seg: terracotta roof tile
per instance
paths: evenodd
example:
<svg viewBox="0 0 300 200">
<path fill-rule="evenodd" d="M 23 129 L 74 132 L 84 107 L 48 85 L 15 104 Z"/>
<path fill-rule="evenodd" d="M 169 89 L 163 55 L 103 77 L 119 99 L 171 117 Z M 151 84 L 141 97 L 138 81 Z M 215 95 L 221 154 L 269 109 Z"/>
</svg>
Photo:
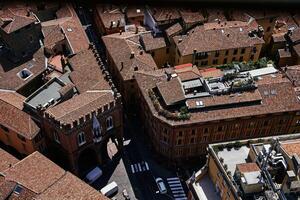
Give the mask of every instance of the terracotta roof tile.
<svg viewBox="0 0 300 200">
<path fill-rule="evenodd" d="M 277 34 L 272 34 L 273 41 L 276 43 L 279 42 L 285 42 L 286 40 L 284 36 L 285 36 L 285 33 L 275 33 Z"/>
<path fill-rule="evenodd" d="M 177 9 L 176 8 L 158 7 L 152 7 L 150 8 L 149 9 L 151 14 L 155 21 L 160 22 L 168 21 L 171 20 L 175 20 L 180 18 L 180 15 Z"/>
<path fill-rule="evenodd" d="M 172 105 L 179 102 L 185 100 L 184 91 L 178 78 L 174 78 L 169 81 L 166 81 L 160 82 L 156 84 L 159 91 L 166 105 Z"/>
<path fill-rule="evenodd" d="M 69 100 L 50 108 L 45 112 L 52 116 L 63 124 L 72 124 L 73 122 L 74 121 L 79 119 L 79 118 L 91 113 L 99 108 L 104 106 L 104 105 L 114 101 L 114 97 L 113 96 L 112 91 L 100 91 L 94 90 L 96 91 L 88 91 L 81 94 L 70 99 Z"/>
<path fill-rule="evenodd" d="M 225 18 L 224 11 L 221 9 L 207 9 L 208 17 L 207 22 L 216 22 L 218 20 L 223 21 L 227 21 L 226 16 Z"/>
<path fill-rule="evenodd" d="M 199 11 L 195 12 L 194 12 L 190 10 L 184 9 L 179 11 L 183 21 L 186 24 L 193 24 L 201 22 L 204 22 L 205 19 Z"/>
<path fill-rule="evenodd" d="M 144 16 L 144 8 L 140 7 L 133 6 L 129 6 L 126 10 L 126 14 L 128 18 L 131 18 Z"/>
<path fill-rule="evenodd" d="M 248 106 L 236 106 L 231 108 L 210 110 L 206 112 L 191 112 L 191 118 L 187 121 L 176 121 L 168 120 L 162 116 L 158 115 L 149 96 L 148 91 L 149 88 L 155 88 L 157 83 L 162 81 L 166 81 L 166 76 L 162 71 L 160 76 L 158 75 L 154 76 L 150 74 L 138 73 L 135 75 L 138 86 L 141 90 L 142 94 L 149 106 L 152 113 L 158 118 L 172 125 L 189 124 L 196 123 L 219 120 L 236 118 L 248 116 L 252 116 L 266 114 L 284 112 L 292 111 L 296 111 L 300 109 L 300 104 L 293 89 L 293 87 L 289 80 L 285 78 L 283 78 L 281 74 L 263 76 L 262 79 L 256 82 L 258 86 L 258 90 L 262 97 L 261 104 L 254 105 Z"/>
<path fill-rule="evenodd" d="M 296 65 L 294 66 L 289 66 L 285 68 L 283 68 L 283 71 L 285 71 L 285 73 L 289 79 L 290 79 L 294 86 L 299 87 L 300 85 L 300 65 Z"/>
<path fill-rule="evenodd" d="M 192 54 L 194 49 L 197 49 L 197 52 L 207 52 L 226 49 L 232 49 L 237 48 L 254 46 L 256 44 L 264 44 L 264 39 L 256 37 L 250 37 L 248 33 L 252 28 L 244 24 L 243 26 L 239 26 L 239 24 L 235 25 L 232 23 L 224 23 L 222 28 L 221 25 L 223 24 L 213 23 L 209 23 L 202 26 L 198 26 L 191 30 L 188 35 L 180 36 L 173 36 L 174 40 L 179 50 L 181 55 L 188 55 Z"/>
<path fill-rule="evenodd" d="M 111 28 L 111 26 L 112 25 L 113 25 L 112 27 L 124 27 L 126 25 L 125 22 L 125 16 L 121 11 L 119 7 L 111 5 L 97 5 L 96 10 L 97 13 L 105 28 L 107 29 Z"/>
<path fill-rule="evenodd" d="M 31 118 L 31 116 L 14 106 L 2 100 L 0 100 L 0 124 L 12 130 L 28 139 L 31 139 L 35 137 L 35 136 L 40 130 L 36 124 Z"/>
<path fill-rule="evenodd" d="M 150 54 L 146 53 L 143 49 L 141 44 L 139 42 L 139 34 L 135 34 L 131 32 L 125 32 L 121 35 L 118 33 L 109 35 L 102 37 L 106 47 L 107 51 L 112 58 L 113 61 L 119 70 L 124 80 L 131 80 L 135 70 L 142 71 L 151 71 L 157 69 L 155 62 Z M 135 57 L 131 58 L 131 55 L 132 51 Z"/>
<path fill-rule="evenodd" d="M 71 4 L 68 3 L 64 3 L 61 7 L 59 11 L 56 12 L 58 18 L 54 20 L 50 20 L 42 23 L 43 27 L 47 27 L 48 26 L 53 28 L 54 29 L 51 33 L 46 40 L 47 44 L 52 44 L 59 41 L 61 39 L 63 39 L 63 35 L 66 38 L 70 46 L 73 53 L 75 54 L 83 50 L 84 50 L 88 49 L 89 45 L 89 41 L 84 30 L 80 21 L 74 9 Z M 60 33 L 58 26 L 62 29 L 61 33 Z M 43 28 L 43 31 L 48 31 Z M 51 26 L 55 26 L 54 28 Z"/>
<path fill-rule="evenodd" d="M 170 27 L 166 29 L 166 34 L 170 37 L 174 36 L 174 35 L 179 33 L 183 30 L 181 25 L 179 24 L 181 23 L 177 23 L 175 24 Z"/>
<path fill-rule="evenodd" d="M 65 37 L 59 25 L 57 25 L 43 26 L 43 23 L 42 25 L 42 30 L 44 37 L 44 44 L 46 48 L 51 48 L 56 44 L 61 41 L 65 39 Z"/>
<path fill-rule="evenodd" d="M 12 155 L 0 148 L 0 172 L 2 172 L 18 162 L 19 160 Z M 0 193 L 1 195 L 1 191 Z"/>
<path fill-rule="evenodd" d="M 34 152 L 8 169 L 3 172 L 6 180 L 16 182 L 38 194 L 44 192 L 48 188 L 59 180 L 66 172 L 61 168 L 51 161 L 38 152 Z"/>
<path fill-rule="evenodd" d="M 256 163 L 243 163 L 241 164 L 237 164 L 236 166 L 236 170 L 237 170 L 241 173 L 245 173 L 249 172 L 260 171 L 260 169 Z"/>
<path fill-rule="evenodd" d="M 73 70 L 70 75 L 70 79 L 75 85 L 81 94 L 82 93 L 93 88 L 96 84 L 98 85 L 97 89 L 107 90 L 111 89 L 108 83 L 104 78 L 104 76 L 100 70 L 100 66 L 99 66 L 93 53 L 90 49 L 79 52 L 68 60 Z"/>
<path fill-rule="evenodd" d="M 59 199 L 70 199 L 79 200 L 84 199 L 109 200 L 105 196 L 72 174 L 64 170 L 38 152 L 34 152 L 22 160 L 16 163 L 10 168 L 6 169 L 0 177 L 0 198 L 13 200 L 14 199 L 23 200 L 36 199 L 40 200 Z M 18 195 L 13 190 L 17 185 L 22 189 Z"/>
<path fill-rule="evenodd" d="M 46 70 L 45 65 L 45 60 L 44 53 L 42 48 L 39 49 L 39 50 L 35 52 L 31 60 L 22 63 L 18 63 L 16 64 L 11 62 L 6 58 L 4 56 L 0 56 L 0 89 L 14 90 L 18 90 L 19 89 L 31 81 L 31 80 L 40 75 Z M 29 78 L 25 79 L 20 78 L 17 74 L 25 68 L 29 70 L 32 74 Z"/>
<path fill-rule="evenodd" d="M 14 91 L 6 90 L 0 90 L 0 99 L 12 105 L 21 110 L 23 110 L 24 105 L 23 104 L 23 103 L 25 99 L 25 97 L 21 95 Z"/>
<path fill-rule="evenodd" d="M 37 22 L 37 19 L 29 12 L 29 8 L 24 6 L 25 7 L 20 7 L 18 8 L 9 6 L 5 6 L 0 12 L 0 21 L 1 29 L 7 33 L 9 33 L 8 34 L 24 27 L 30 24 Z"/>
<path fill-rule="evenodd" d="M 292 141 L 287 141 L 281 142 L 281 147 L 289 156 L 293 156 L 293 154 L 295 154 L 299 156 L 300 156 L 300 140 L 294 140 Z"/>
<path fill-rule="evenodd" d="M 89 200 L 108 200 L 108 198 L 103 195 L 99 192 L 87 184 L 85 183 L 75 176 L 68 172 L 65 175 L 53 185 L 51 186 L 44 192 L 40 195 L 35 198 L 39 200 L 58 199 L 63 199 L 82 200 L 82 199 Z"/>
<path fill-rule="evenodd" d="M 149 51 L 166 47 L 166 43 L 164 37 L 154 37 L 151 32 L 146 32 L 148 33 L 141 33 L 141 37 L 143 42 L 144 48 L 145 46 L 145 51 Z"/>
<path fill-rule="evenodd" d="M 0 199 L 2 200 L 6 200 L 10 196 L 16 185 L 16 183 L 11 181 L 6 181 L 4 177 L 1 174 L 0 177 Z"/>
</svg>

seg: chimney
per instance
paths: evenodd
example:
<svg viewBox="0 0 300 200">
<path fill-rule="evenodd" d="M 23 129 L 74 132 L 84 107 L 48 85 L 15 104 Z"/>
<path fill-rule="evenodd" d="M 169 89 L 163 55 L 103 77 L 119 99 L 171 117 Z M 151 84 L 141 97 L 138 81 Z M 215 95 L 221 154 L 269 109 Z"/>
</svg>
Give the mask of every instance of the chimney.
<svg viewBox="0 0 300 200">
<path fill-rule="evenodd" d="M 124 67 L 124 63 L 122 61 L 121 63 L 121 67 L 120 71 L 122 71 Z"/>
<path fill-rule="evenodd" d="M 134 58 L 134 52 L 132 50 L 130 57 L 131 59 Z"/>
<path fill-rule="evenodd" d="M 196 56 L 197 49 L 194 49 L 193 51 L 193 55 L 192 59 L 194 59 L 192 61 L 192 65 L 194 65 Z"/>
<path fill-rule="evenodd" d="M 139 31 L 137 25 L 135 28 L 135 34 L 138 34 Z"/>
</svg>

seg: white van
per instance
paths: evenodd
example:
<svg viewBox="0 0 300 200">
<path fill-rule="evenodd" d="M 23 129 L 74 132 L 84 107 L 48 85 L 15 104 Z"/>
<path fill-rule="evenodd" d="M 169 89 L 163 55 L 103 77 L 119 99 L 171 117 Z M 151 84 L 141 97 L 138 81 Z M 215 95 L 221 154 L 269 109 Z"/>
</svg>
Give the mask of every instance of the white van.
<svg viewBox="0 0 300 200">
<path fill-rule="evenodd" d="M 100 177 L 101 177 L 103 173 L 101 169 L 98 167 L 96 167 L 88 173 L 85 178 L 86 179 L 88 184 L 92 184 L 94 182 Z"/>
<path fill-rule="evenodd" d="M 112 182 L 101 189 L 100 192 L 104 195 L 108 197 L 109 197 L 118 191 L 118 184 L 117 186 L 116 182 L 112 181 L 114 182 Z"/>
</svg>

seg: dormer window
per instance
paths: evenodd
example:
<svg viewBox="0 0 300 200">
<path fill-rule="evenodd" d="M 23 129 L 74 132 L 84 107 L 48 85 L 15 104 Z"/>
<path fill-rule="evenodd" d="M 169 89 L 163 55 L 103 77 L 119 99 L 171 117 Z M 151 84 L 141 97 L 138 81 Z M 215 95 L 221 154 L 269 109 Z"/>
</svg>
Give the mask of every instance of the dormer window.
<svg viewBox="0 0 300 200">
<path fill-rule="evenodd" d="M 106 120 L 106 126 L 107 130 L 109 130 L 113 128 L 113 120 L 111 116 L 109 116 Z"/>
<path fill-rule="evenodd" d="M 78 139 L 77 137 L 78 141 L 78 146 L 81 146 L 86 143 L 85 137 L 85 133 L 84 132 L 80 132 L 78 135 Z"/>
</svg>

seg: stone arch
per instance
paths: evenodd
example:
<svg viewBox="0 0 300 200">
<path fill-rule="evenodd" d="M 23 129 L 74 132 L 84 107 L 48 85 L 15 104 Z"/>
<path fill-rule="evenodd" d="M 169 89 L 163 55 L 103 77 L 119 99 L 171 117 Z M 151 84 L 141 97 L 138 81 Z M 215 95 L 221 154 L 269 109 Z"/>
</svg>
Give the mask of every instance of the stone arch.
<svg viewBox="0 0 300 200">
<path fill-rule="evenodd" d="M 90 170 L 99 165 L 99 159 L 96 151 L 92 148 L 87 148 L 80 152 L 80 153 L 78 157 L 78 167 L 79 173 L 83 175 L 87 173 Z"/>
</svg>

